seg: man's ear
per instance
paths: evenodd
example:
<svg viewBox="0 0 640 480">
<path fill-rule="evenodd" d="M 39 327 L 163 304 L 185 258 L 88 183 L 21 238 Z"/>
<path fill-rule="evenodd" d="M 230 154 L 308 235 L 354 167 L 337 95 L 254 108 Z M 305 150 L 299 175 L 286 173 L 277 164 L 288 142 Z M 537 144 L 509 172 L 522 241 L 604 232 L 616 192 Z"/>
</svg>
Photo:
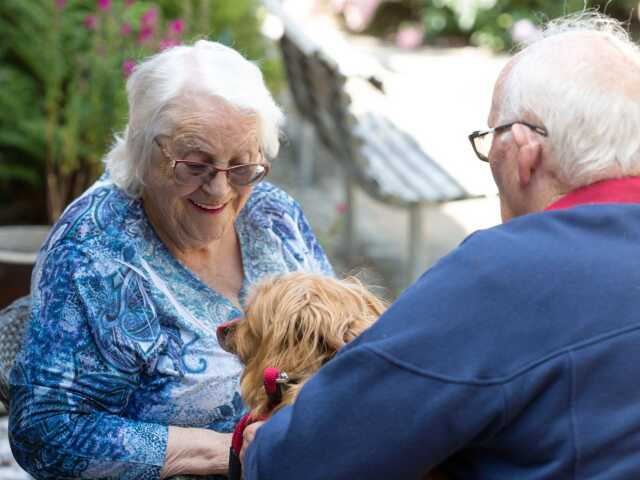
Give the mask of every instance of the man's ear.
<svg viewBox="0 0 640 480">
<path fill-rule="evenodd" d="M 542 161 L 542 147 L 535 134 L 526 126 L 519 124 L 514 124 L 511 129 L 514 140 L 518 149 L 517 153 L 518 173 L 520 185 L 525 188 L 529 183 L 534 172 L 540 165 Z"/>
</svg>

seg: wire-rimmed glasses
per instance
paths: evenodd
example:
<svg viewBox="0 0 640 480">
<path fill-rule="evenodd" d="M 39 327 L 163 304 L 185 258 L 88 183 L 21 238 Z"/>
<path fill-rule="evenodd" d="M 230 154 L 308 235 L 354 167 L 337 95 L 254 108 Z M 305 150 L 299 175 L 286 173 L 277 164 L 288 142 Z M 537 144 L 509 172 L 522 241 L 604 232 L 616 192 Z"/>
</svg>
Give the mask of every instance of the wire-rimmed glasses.
<svg viewBox="0 0 640 480">
<path fill-rule="evenodd" d="M 187 186 L 199 186 L 209 182 L 220 172 L 226 173 L 228 182 L 232 185 L 241 187 L 254 185 L 259 182 L 268 174 L 270 167 L 269 163 L 260 163 L 258 162 L 235 165 L 227 168 L 220 168 L 215 166 L 210 163 L 206 163 L 180 159 L 176 158 L 162 142 L 157 137 L 153 140 L 158 146 L 165 157 L 170 161 L 176 183 Z"/>
<path fill-rule="evenodd" d="M 542 136 L 548 136 L 548 132 L 544 127 L 538 126 L 521 121 L 516 121 L 489 129 L 480 131 L 475 131 L 468 136 L 468 137 L 477 156 L 481 161 L 488 162 L 489 160 L 488 156 L 491 149 L 494 134 L 501 132 L 510 128 L 516 124 L 521 124 L 526 126 Z"/>
</svg>

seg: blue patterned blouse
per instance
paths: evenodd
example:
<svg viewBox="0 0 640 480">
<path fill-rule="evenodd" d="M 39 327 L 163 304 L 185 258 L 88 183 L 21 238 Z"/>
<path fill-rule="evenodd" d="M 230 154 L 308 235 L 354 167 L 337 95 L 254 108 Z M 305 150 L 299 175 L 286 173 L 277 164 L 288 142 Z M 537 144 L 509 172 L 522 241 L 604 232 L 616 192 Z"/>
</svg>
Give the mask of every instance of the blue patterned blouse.
<svg viewBox="0 0 640 480">
<path fill-rule="evenodd" d="M 168 425 L 206 427 L 229 433 L 244 410 L 238 391 L 241 366 L 235 357 L 223 351 L 216 342 L 216 326 L 241 314 L 240 310 L 222 295 L 212 290 L 170 254 L 147 220 L 140 201 L 128 197 L 105 176 L 68 208 L 41 249 L 32 279 L 32 311 L 27 339 L 11 373 L 12 389 L 10 435 L 17 462 L 38 478 L 106 478 L 137 479 L 158 478 L 166 450 Z M 243 302 L 249 285 L 264 276 L 299 270 L 332 274 L 332 270 L 297 203 L 283 191 L 265 182 L 256 186 L 236 221 L 245 272 L 239 301 Z"/>
</svg>

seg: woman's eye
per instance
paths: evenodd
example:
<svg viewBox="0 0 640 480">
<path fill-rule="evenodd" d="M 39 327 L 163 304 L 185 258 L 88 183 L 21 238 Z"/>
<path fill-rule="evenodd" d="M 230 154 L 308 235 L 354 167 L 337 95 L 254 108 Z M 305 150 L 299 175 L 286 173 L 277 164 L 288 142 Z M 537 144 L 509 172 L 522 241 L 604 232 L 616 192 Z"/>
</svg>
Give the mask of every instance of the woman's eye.
<svg viewBox="0 0 640 480">
<path fill-rule="evenodd" d="M 190 175 L 200 175 L 205 173 L 209 168 L 207 164 L 200 162 L 185 162 L 183 165 L 187 170 Z"/>
</svg>

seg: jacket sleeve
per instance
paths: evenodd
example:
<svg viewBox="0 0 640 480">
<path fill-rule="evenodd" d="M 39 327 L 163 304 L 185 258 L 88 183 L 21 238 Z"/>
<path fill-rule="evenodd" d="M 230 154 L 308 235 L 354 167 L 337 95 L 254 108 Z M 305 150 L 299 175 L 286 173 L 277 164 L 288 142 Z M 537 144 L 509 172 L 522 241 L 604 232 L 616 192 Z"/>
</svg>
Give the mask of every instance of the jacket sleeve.
<svg viewBox="0 0 640 480">
<path fill-rule="evenodd" d="M 162 339 L 152 317 L 153 309 L 147 304 L 143 286 L 135 276 L 116 271 L 100 274 L 82 257 L 68 252 L 57 252 L 48 255 L 32 292 L 33 303 L 29 328 L 24 345 L 11 373 L 10 439 L 13 452 L 19 464 L 36 478 L 134 478 L 138 479 L 157 478 L 164 461 L 168 431 L 167 425 L 141 422 L 126 418 L 125 409 L 162 343 Z"/>
<path fill-rule="evenodd" d="M 418 479 L 449 457 L 464 445 L 500 427 L 503 420 L 503 394 L 499 385 L 477 385 L 452 382 L 430 375 L 360 344 L 341 353 L 306 384 L 294 405 L 279 412 L 260 429 L 248 450 L 244 466 L 245 480 L 288 479 L 387 479 L 391 478 Z"/>
</svg>

